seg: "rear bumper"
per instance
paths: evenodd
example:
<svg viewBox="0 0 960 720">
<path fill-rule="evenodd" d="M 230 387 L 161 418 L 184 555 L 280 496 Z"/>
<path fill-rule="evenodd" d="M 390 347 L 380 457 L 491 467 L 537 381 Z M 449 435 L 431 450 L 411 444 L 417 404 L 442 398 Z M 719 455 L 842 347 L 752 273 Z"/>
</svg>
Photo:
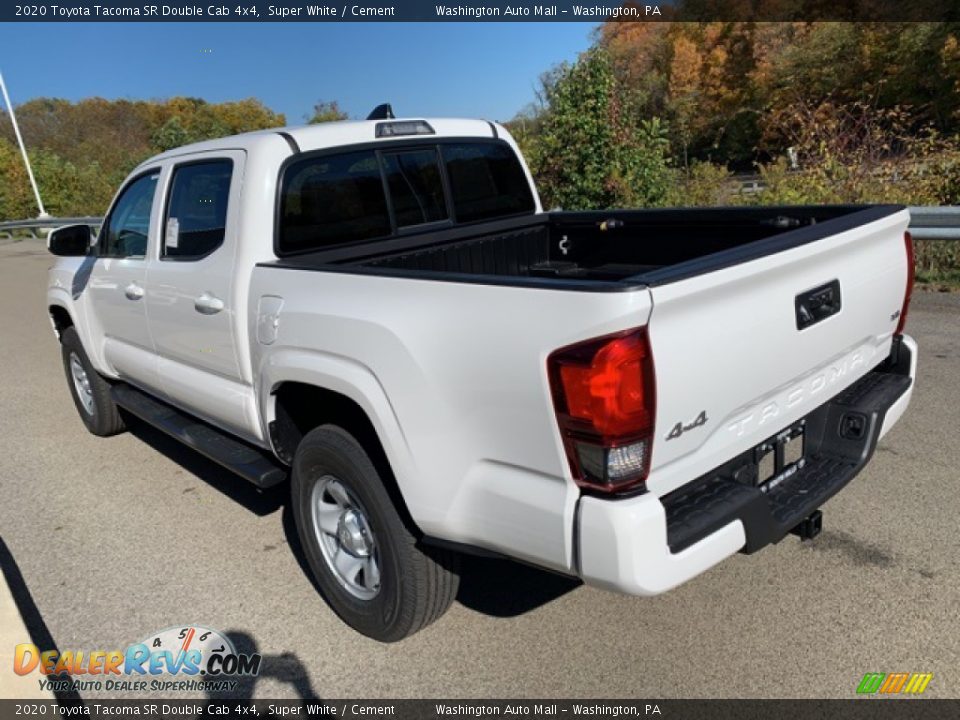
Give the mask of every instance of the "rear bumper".
<svg viewBox="0 0 960 720">
<path fill-rule="evenodd" d="M 805 418 L 806 445 L 802 465 L 779 483 L 760 488 L 744 480 L 754 460 L 751 450 L 660 499 L 648 494 L 622 500 L 582 497 L 578 511 L 579 567 L 581 577 L 590 584 L 637 595 L 651 595 L 664 592 L 702 572 L 738 551 L 753 552 L 784 537 L 789 531 L 851 481 L 869 461 L 879 439 L 896 423 L 909 403 L 916 371 L 917 346 L 911 337 L 896 339 L 891 358 Z"/>
</svg>

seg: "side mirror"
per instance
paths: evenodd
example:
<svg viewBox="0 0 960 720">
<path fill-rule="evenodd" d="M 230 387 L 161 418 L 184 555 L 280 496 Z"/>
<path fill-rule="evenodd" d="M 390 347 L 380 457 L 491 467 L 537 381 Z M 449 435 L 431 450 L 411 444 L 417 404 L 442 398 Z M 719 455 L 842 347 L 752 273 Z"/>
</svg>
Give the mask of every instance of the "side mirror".
<svg viewBox="0 0 960 720">
<path fill-rule="evenodd" d="M 54 255 L 70 257 L 87 255 L 91 247 L 92 233 L 90 226 L 85 224 L 79 224 L 61 227 L 53 230 L 49 233 L 47 243 L 49 251 Z"/>
</svg>

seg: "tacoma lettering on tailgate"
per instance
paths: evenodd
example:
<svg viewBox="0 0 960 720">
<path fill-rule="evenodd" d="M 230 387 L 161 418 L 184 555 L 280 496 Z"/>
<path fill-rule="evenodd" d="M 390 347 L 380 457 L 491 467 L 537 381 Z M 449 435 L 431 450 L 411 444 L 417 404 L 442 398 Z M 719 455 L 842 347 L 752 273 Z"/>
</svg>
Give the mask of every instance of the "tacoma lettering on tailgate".
<svg viewBox="0 0 960 720">
<path fill-rule="evenodd" d="M 729 431 L 740 437 L 778 418 L 787 411 L 803 406 L 812 409 L 840 390 L 832 390 L 843 380 L 858 371 L 866 369 L 876 353 L 875 346 L 864 345 L 842 358 L 821 369 L 772 399 L 766 400 L 754 406 L 727 426 Z"/>
</svg>

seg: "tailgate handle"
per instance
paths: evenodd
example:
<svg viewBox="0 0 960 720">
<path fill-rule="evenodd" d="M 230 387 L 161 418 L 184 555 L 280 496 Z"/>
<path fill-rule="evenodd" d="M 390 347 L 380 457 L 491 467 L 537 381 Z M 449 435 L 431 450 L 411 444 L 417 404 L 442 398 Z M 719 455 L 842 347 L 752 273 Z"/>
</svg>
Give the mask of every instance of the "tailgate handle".
<svg viewBox="0 0 960 720">
<path fill-rule="evenodd" d="M 842 306 L 841 293 L 839 281 L 835 280 L 795 296 L 795 312 L 797 329 L 802 330 L 815 324 L 839 312 Z"/>
</svg>

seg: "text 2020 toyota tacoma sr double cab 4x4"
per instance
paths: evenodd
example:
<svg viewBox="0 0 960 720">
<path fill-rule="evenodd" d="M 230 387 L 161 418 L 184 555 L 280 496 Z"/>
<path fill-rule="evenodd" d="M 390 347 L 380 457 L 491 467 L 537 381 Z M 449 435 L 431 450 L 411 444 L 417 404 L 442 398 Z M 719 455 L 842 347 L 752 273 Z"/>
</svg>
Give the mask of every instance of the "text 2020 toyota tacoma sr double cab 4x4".
<svg viewBox="0 0 960 720">
<path fill-rule="evenodd" d="M 330 605 L 355 629 L 384 641 L 401 639 L 439 617 L 455 598 L 459 553 L 490 551 L 583 579 L 590 584 L 643 596 L 667 591 L 739 551 L 753 552 L 793 532 L 810 538 L 819 530 L 821 506 L 858 474 L 910 401 L 917 346 L 903 331 L 912 285 L 912 253 L 907 210 L 898 206 L 857 206 L 545 212 L 514 142 L 501 125 L 471 120 L 387 118 L 258 132 L 186 146 L 140 164 L 120 189 L 95 240 L 86 225 L 51 232 L 49 247 L 60 258 L 50 271 L 47 305 L 62 348 L 66 377 L 80 416 L 93 434 L 109 435 L 124 429 L 123 411 L 153 424 L 263 488 L 290 480 L 291 502 L 303 550 Z"/>
</svg>

